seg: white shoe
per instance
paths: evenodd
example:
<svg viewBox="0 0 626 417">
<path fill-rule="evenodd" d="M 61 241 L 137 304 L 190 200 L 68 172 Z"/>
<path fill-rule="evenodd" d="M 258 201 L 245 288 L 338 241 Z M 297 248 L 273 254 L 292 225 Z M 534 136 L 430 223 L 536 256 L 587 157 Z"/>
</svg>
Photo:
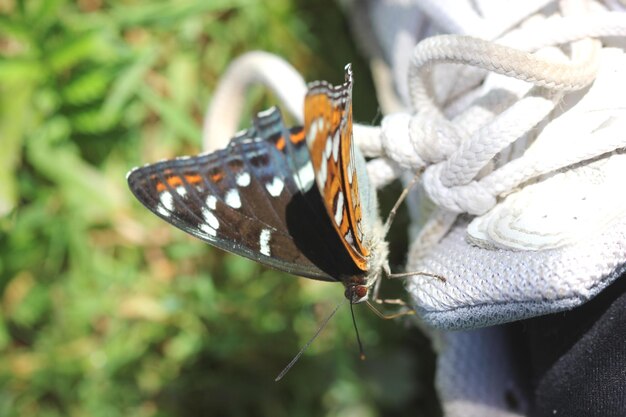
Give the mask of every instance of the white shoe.
<svg viewBox="0 0 626 417">
<path fill-rule="evenodd" d="M 625 9 L 618 1 L 594 2 L 401 1 L 395 0 L 370 3 L 370 26 L 356 23 L 356 27 L 373 27 L 382 53 L 371 58 L 380 103 L 394 113 L 383 119 L 381 130 L 366 129 L 356 138 L 369 156 L 378 158 L 370 162 L 370 174 L 380 186 L 406 171 L 426 167 L 422 190 L 413 199 L 412 214 L 415 236 L 410 250 L 407 270 L 445 275 L 447 282 L 417 277 L 406 286 L 424 323 L 440 329 L 475 329 L 571 309 L 593 298 L 626 270 L 626 198 L 623 191 L 626 174 L 626 98 Z M 517 363 L 502 326 L 459 332 L 433 332 L 438 352 L 437 386 L 446 416 L 522 416 L 528 407 L 517 371 L 526 365 Z M 516 409 L 506 399 L 516 398 Z"/>
<path fill-rule="evenodd" d="M 537 15 L 493 41 L 454 35 L 430 37 L 419 44 L 410 57 L 407 89 L 415 114 L 392 114 L 382 121 L 382 149 L 372 150 L 379 141 L 363 143 L 370 156 L 379 151 L 385 158 L 372 163 L 371 175 L 380 183 L 388 182 L 379 169 L 384 162 L 396 171 L 427 167 L 423 180 L 425 194 L 437 207 L 413 244 L 408 270 L 432 272 L 449 278 L 446 284 L 419 279 L 409 287 L 424 321 L 439 328 L 454 329 L 482 327 L 575 307 L 594 296 L 620 274 L 624 258 L 626 199 L 617 191 L 626 175 L 626 156 L 619 153 L 626 145 L 621 133 L 626 127 L 626 57 L 621 49 L 584 37 L 591 33 L 617 34 L 626 31 L 626 14 L 596 10 L 593 15 L 564 17 L 554 14 L 543 19 Z M 424 217 L 421 208 L 414 217 L 417 222 Z M 445 64 L 441 62 L 462 63 L 466 66 Z M 572 57 L 562 52 L 569 47 Z"/>
</svg>

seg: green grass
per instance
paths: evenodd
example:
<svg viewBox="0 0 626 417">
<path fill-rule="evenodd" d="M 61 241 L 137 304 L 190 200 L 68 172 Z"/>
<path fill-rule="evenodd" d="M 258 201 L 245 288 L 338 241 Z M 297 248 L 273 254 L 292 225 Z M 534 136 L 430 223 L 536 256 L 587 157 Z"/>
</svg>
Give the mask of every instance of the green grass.
<svg viewBox="0 0 626 417">
<path fill-rule="evenodd" d="M 172 1 L 20 0 L 0 2 L 0 385 L 0 416 L 325 416 L 432 415 L 434 408 L 430 384 L 432 360 L 419 355 L 428 351 L 426 339 L 396 322 L 381 322 L 363 307 L 356 310 L 369 360 L 360 362 L 348 310 L 344 308 L 281 383 L 272 380 L 344 294 L 340 286 L 291 277 L 209 247 L 162 222 L 136 202 L 126 187 L 125 173 L 135 165 L 199 151 L 201 119 L 216 83 L 230 61 L 247 50 L 262 49 L 284 56 L 309 80 L 324 78 L 339 83 L 345 62 L 353 62 L 356 74 L 355 119 L 370 121 L 376 116 L 376 104 L 365 61 L 357 55 L 344 19 L 333 2 L 299 4 L 286 0 L 260 1 L 192 0 Z M 251 113 L 271 104 L 271 97 L 262 94 L 249 103 Z"/>
</svg>

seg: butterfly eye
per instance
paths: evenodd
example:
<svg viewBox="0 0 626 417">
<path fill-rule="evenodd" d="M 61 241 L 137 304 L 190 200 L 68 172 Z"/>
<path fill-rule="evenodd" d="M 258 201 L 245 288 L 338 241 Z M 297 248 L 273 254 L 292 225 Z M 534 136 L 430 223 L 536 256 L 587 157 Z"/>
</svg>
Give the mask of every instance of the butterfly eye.
<svg viewBox="0 0 626 417">
<path fill-rule="evenodd" d="M 344 295 L 352 304 L 356 304 L 365 301 L 367 298 L 368 292 L 368 288 L 364 285 L 350 285 L 346 287 Z"/>
</svg>

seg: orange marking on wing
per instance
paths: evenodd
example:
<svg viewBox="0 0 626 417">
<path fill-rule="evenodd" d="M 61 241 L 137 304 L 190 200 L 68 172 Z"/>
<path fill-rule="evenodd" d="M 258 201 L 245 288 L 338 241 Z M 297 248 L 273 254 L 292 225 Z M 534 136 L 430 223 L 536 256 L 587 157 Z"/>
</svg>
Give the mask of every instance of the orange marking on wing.
<svg viewBox="0 0 626 417">
<path fill-rule="evenodd" d="M 292 133 L 290 136 L 290 140 L 293 144 L 297 144 L 305 140 L 305 137 L 304 130 L 300 130 L 300 131 L 296 133 Z"/>
<path fill-rule="evenodd" d="M 164 191 L 168 189 L 168 185 L 171 188 L 175 188 L 183 185 L 183 179 L 179 176 L 170 176 L 166 178 L 166 183 L 159 181 L 156 185 L 156 189 L 159 193 Z M 184 180 L 193 185 L 200 183 L 202 181 L 202 177 L 198 174 L 184 174 Z M 168 173 L 171 174 L 172 170 L 168 169 L 169 170 L 164 170 L 164 174 Z"/>
<path fill-rule="evenodd" d="M 331 121 L 333 126 L 334 127 L 339 126 L 341 119 L 343 116 L 343 111 L 338 107 L 334 107 L 333 106 L 331 115 L 332 117 Z"/>
<path fill-rule="evenodd" d="M 222 180 L 224 176 L 222 172 L 220 171 L 219 171 L 212 174 L 211 175 L 211 180 L 214 182 L 218 182 Z"/>
<path fill-rule="evenodd" d="M 281 151 L 284 149 L 285 145 L 285 141 L 284 137 L 281 136 L 277 141 L 276 144 L 276 148 Z"/>
<path fill-rule="evenodd" d="M 167 182 L 170 187 L 175 188 L 183 184 L 182 178 L 178 176 L 171 176 L 166 179 Z"/>
<path fill-rule="evenodd" d="M 188 174 L 184 176 L 186 181 L 190 184 L 196 185 L 202 181 L 202 177 L 198 174 Z"/>
<path fill-rule="evenodd" d="M 156 191 L 160 193 L 166 190 L 167 188 L 167 186 L 162 182 L 158 182 L 156 185 Z"/>
</svg>

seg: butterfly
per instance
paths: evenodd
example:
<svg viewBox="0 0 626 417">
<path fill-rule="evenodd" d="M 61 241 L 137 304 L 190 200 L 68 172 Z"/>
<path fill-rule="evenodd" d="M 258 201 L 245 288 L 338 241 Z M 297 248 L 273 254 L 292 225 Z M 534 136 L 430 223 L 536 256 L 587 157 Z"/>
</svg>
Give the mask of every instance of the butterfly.
<svg viewBox="0 0 626 417">
<path fill-rule="evenodd" d="M 304 126 L 286 128 L 279 108 L 275 107 L 257 114 L 250 128 L 235 135 L 224 149 L 196 156 L 161 161 L 131 170 L 127 178 L 130 189 L 137 199 L 152 212 L 174 226 L 214 246 L 288 273 L 318 280 L 344 283 L 346 297 L 352 305 L 368 300 L 369 291 L 387 267 L 388 245 L 384 238 L 386 231 L 379 217 L 375 190 L 370 187 L 363 157 L 354 144 L 352 129 L 352 96 L 353 74 L 349 63 L 345 69 L 345 82 L 337 87 L 324 81 L 310 82 L 304 103 Z"/>
</svg>

